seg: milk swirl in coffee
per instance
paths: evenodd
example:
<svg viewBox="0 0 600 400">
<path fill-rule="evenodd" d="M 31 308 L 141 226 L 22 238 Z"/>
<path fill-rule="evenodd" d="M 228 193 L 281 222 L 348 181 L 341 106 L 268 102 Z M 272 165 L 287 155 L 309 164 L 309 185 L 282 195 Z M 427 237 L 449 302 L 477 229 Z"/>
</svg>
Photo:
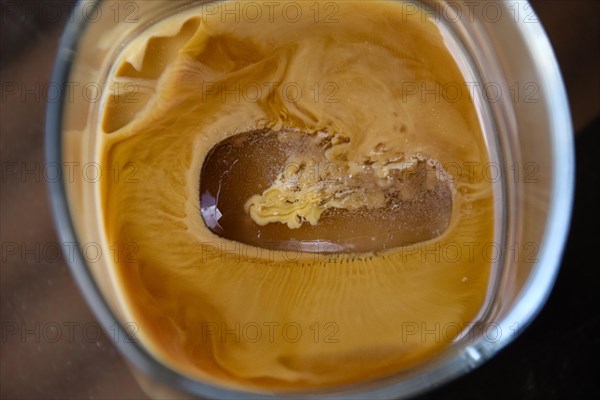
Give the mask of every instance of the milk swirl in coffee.
<svg viewBox="0 0 600 400">
<path fill-rule="evenodd" d="M 163 19 L 139 35 L 118 55 L 106 86 L 122 88 L 117 94 L 107 91 L 102 108 L 100 162 L 104 165 L 136 165 L 136 182 L 101 178 L 99 189 L 106 241 L 137 244 L 136 262 L 112 264 L 129 318 L 138 324 L 141 341 L 162 361 L 189 376 L 230 386 L 263 390 L 291 390 L 357 382 L 405 370 L 438 354 L 475 319 L 485 300 L 492 260 L 473 244 L 493 241 L 494 219 L 493 187 L 477 169 L 455 176 L 447 165 L 485 165 L 490 159 L 472 97 L 423 96 L 407 89 L 409 85 L 464 84 L 465 80 L 435 23 L 417 13 L 407 13 L 406 3 L 393 1 L 229 2 L 199 7 Z"/>
</svg>

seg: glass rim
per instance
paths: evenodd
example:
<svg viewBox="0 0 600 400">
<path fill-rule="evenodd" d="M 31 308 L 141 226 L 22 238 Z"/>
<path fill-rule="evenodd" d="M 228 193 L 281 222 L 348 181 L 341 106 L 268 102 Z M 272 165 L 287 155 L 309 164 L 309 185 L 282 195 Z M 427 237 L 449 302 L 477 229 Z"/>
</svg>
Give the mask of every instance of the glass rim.
<svg viewBox="0 0 600 400">
<path fill-rule="evenodd" d="M 538 260 L 535 264 L 513 308 L 497 325 L 508 328 L 513 320 L 528 325 L 541 310 L 551 291 L 558 272 L 570 222 L 575 181 L 573 130 L 565 87 L 555 55 L 541 22 L 534 24 L 512 23 L 532 55 L 533 65 L 541 78 L 540 87 L 545 89 L 550 115 L 549 120 L 553 166 L 547 218 Z M 180 373 L 161 362 L 140 344 L 133 341 L 113 341 L 115 345 L 128 361 L 148 376 L 187 394 L 206 398 L 255 399 L 296 398 L 300 396 L 305 398 L 357 399 L 366 397 L 383 399 L 413 396 L 456 378 L 481 365 L 518 336 L 519 330 L 516 335 L 504 335 L 494 343 L 479 338 L 464 349 L 463 358 L 456 356 L 440 362 L 427 372 L 431 379 L 425 379 L 418 372 L 407 379 L 398 381 L 398 377 L 394 375 L 349 385 L 306 391 L 282 392 L 253 392 L 221 386 L 197 380 Z M 46 182 L 55 226 L 64 250 L 72 252 L 67 263 L 85 300 L 104 329 L 113 325 L 119 337 L 128 337 L 129 334 L 106 301 L 94 279 L 79 245 L 74 253 L 65 243 L 78 243 L 62 173 L 59 179 Z M 81 13 L 74 13 L 77 17 L 68 22 L 60 42 L 52 75 L 52 83 L 62 85 L 68 82 L 74 58 L 79 46 L 79 41 L 88 26 Z M 58 102 L 48 102 L 46 112 L 45 135 L 45 150 L 46 162 L 62 166 L 64 92 Z M 81 8 L 86 3 L 99 3 L 104 0 L 81 0 L 76 7 Z"/>
</svg>

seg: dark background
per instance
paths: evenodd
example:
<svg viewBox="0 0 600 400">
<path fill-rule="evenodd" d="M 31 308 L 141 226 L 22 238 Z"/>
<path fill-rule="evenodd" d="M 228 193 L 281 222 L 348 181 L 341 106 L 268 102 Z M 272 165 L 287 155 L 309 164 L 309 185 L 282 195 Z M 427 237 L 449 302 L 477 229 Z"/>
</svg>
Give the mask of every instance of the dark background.
<svg viewBox="0 0 600 400">
<path fill-rule="evenodd" d="M 64 6 L 65 14 L 58 18 L 34 12 L 38 0 L 22 1 L 2 1 L 0 38 L 2 97 L 0 105 L 0 154 L 3 168 L 16 163 L 32 170 L 25 180 L 2 174 L 0 225 L 2 248 L 2 265 L 0 271 L 0 313 L 2 324 L 0 367 L 0 398 L 5 399 L 146 399 L 108 335 L 97 330 L 99 326 L 80 295 L 62 256 L 53 251 L 59 242 L 52 224 L 44 179 L 36 172 L 44 163 L 43 131 L 46 102 L 39 89 L 49 82 L 55 54 L 68 10 L 74 2 L 54 1 Z M 594 253 L 600 242 L 598 214 L 600 178 L 598 164 L 600 148 L 600 1 L 539 1 L 532 2 L 552 42 L 563 73 L 570 100 L 576 134 L 577 182 L 572 225 L 559 276 L 547 305 L 529 328 L 511 344 L 490 361 L 466 376 L 424 395 L 419 399 L 540 399 L 585 398 L 599 391 L 597 368 L 600 343 L 600 266 Z M 31 92 L 23 97 L 8 96 L 5 84 L 17 82 Z M 12 257 L 8 248 L 15 244 L 28 251 Z M 15 15 L 13 11 L 24 4 L 34 11 Z"/>
</svg>

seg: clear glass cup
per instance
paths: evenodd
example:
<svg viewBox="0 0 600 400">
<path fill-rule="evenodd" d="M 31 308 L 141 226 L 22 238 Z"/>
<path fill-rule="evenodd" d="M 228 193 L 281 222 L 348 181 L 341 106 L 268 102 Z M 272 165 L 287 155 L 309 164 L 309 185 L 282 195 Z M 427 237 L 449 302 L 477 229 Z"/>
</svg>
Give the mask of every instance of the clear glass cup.
<svg viewBox="0 0 600 400">
<path fill-rule="evenodd" d="M 558 66 L 548 39 L 532 8 L 526 1 L 480 2 L 431 0 L 413 3 L 438 23 L 464 75 L 476 85 L 472 93 L 490 149 L 498 213 L 496 238 L 500 248 L 495 257 L 487 302 L 472 328 L 430 361 L 391 376 L 343 387 L 291 393 L 260 393 L 235 390 L 191 379 L 161 363 L 139 342 L 132 337 L 133 327 L 125 320 L 117 291 L 108 275 L 108 257 L 89 256 L 89 244 L 98 242 L 100 233 L 94 208 L 96 194 L 92 188 L 97 171 L 93 128 L 81 135 L 84 127 L 96 126 L 100 100 L 111 64 L 124 46 L 148 27 L 170 15 L 207 1 L 179 0 L 81 1 L 72 13 L 58 52 L 53 81 L 63 89 L 61 101 L 48 104 L 46 132 L 47 162 L 63 167 L 61 178 L 48 183 L 55 221 L 73 274 L 90 307 L 130 363 L 136 376 L 151 397 L 230 398 L 405 398 L 464 374 L 488 360 L 524 329 L 539 312 L 550 292 L 557 273 L 569 225 L 574 185 L 573 133 L 565 90 Z"/>
</svg>

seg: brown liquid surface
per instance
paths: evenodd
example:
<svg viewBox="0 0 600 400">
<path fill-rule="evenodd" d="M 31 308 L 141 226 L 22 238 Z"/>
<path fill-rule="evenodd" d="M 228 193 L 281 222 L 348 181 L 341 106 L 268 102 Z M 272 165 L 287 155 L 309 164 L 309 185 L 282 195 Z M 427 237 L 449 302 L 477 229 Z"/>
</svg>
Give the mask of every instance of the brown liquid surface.
<svg viewBox="0 0 600 400">
<path fill-rule="evenodd" d="M 440 235 L 449 225 L 452 212 L 452 194 L 448 183 L 436 176 L 437 170 L 423 160 L 405 161 L 407 167 L 387 176 L 383 184 L 378 183 L 372 160 L 363 162 L 358 173 L 350 175 L 342 166 L 327 160 L 324 154 L 330 145 L 328 140 L 295 132 L 276 132 L 269 130 L 258 130 L 237 135 L 221 142 L 211 150 L 204 162 L 200 178 L 201 210 L 205 223 L 217 235 L 254 246 L 279 250 L 300 249 L 304 251 L 326 253 L 366 253 L 429 240 Z M 286 191 L 300 192 L 302 183 L 317 191 L 316 207 L 321 207 L 323 192 L 330 190 L 339 204 L 324 211 L 314 225 L 298 218 L 300 226 L 294 229 L 280 221 L 257 223 L 250 215 L 246 204 L 251 197 L 262 192 L 279 179 Z M 292 205 L 292 200 L 281 200 L 288 205 Z M 354 208 L 349 202 L 359 203 Z M 358 200 L 350 196 L 362 196 Z"/>
<path fill-rule="evenodd" d="M 272 9 L 268 2 L 226 2 L 229 12 L 239 4 L 239 21 L 222 9 L 195 8 L 168 18 L 145 31 L 119 54 L 106 86 L 122 90 L 105 94 L 101 116 L 99 161 L 106 170 L 120 173 L 103 174 L 98 189 L 106 246 L 136 246 L 133 257 L 116 259 L 111 267 L 129 320 L 139 327 L 136 336 L 158 359 L 192 377 L 223 385 L 265 391 L 304 389 L 354 383 L 403 371 L 436 356 L 475 318 L 483 305 L 489 283 L 491 260 L 483 248 L 494 239 L 494 191 L 478 169 L 449 170 L 452 179 L 445 180 L 431 172 L 435 165 L 484 165 L 490 160 L 472 98 L 423 97 L 405 85 L 465 84 L 437 26 L 400 2 L 291 2 L 291 7 Z M 304 174 L 299 190 L 278 179 L 291 163 L 313 166 L 326 162 L 315 180 Z M 325 241 L 339 249 L 291 249 L 289 243 Z M 312 138 L 322 131 L 332 146 L 323 152 Z M 242 6 L 259 4 L 263 18 L 249 20 L 251 10 Z M 282 142 L 272 133 L 296 132 Z M 300 88 L 300 96 L 282 90 L 286 87 Z"/>
</svg>

